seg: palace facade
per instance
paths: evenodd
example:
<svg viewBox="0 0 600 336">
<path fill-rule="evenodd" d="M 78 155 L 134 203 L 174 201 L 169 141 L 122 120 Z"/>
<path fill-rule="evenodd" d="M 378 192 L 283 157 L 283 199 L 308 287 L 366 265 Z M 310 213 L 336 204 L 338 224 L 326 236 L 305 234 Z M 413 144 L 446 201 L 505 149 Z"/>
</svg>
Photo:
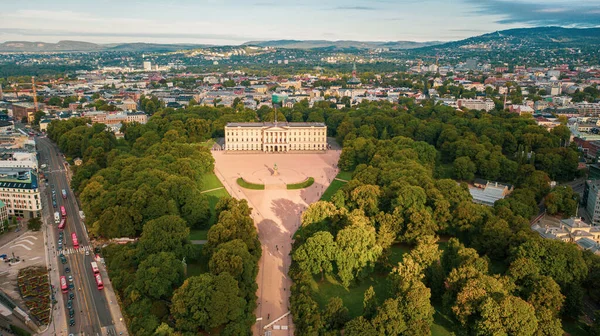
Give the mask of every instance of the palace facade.
<svg viewBox="0 0 600 336">
<path fill-rule="evenodd" d="M 225 127 L 225 151 L 281 152 L 291 152 L 324 151 L 327 149 L 327 126 L 323 123 L 285 122 L 272 122 L 268 123 L 228 123 Z"/>
</svg>

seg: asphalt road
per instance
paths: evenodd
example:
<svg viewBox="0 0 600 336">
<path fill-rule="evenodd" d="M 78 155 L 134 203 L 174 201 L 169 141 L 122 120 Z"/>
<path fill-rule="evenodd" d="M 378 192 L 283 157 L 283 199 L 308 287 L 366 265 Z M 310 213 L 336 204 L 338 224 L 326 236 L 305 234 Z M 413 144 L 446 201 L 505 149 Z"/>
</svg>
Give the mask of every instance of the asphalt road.
<svg viewBox="0 0 600 336">
<path fill-rule="evenodd" d="M 90 245 L 85 228 L 80 219 L 79 210 L 75 197 L 69 187 L 65 162 L 57 147 L 48 139 L 44 137 L 37 137 L 36 142 L 39 154 L 40 165 L 46 163 L 46 177 L 48 181 L 48 186 L 45 193 L 42 197 L 46 197 L 53 222 L 53 213 L 60 210 L 61 205 L 65 206 L 67 214 L 67 223 L 64 231 L 63 250 L 68 261 L 65 265 L 58 263 L 62 268 L 59 274 L 68 276 L 73 275 L 75 290 L 69 291 L 75 294 L 73 309 L 75 310 L 75 325 L 69 327 L 69 333 L 76 335 L 117 335 L 105 295 L 102 290 L 98 290 L 90 267 L 94 257 L 93 249 Z M 59 251 L 57 250 L 58 230 L 54 224 L 53 246 L 56 253 L 52 258 L 58 258 Z M 76 233 L 80 247 L 79 251 L 74 250 L 71 238 L 72 232 Z M 56 192 L 57 207 L 52 209 L 51 186 L 53 185 Z M 64 295 L 66 306 L 67 294 L 60 293 L 60 284 L 55 284 L 58 290 L 58 295 Z M 59 307 L 65 310 L 64 318 L 69 322 L 68 311 L 65 307 Z M 63 200 L 61 192 L 64 188 L 67 192 L 67 198 Z M 65 274 L 64 267 L 70 267 L 71 273 Z M 92 250 L 86 256 L 84 249 Z"/>
</svg>

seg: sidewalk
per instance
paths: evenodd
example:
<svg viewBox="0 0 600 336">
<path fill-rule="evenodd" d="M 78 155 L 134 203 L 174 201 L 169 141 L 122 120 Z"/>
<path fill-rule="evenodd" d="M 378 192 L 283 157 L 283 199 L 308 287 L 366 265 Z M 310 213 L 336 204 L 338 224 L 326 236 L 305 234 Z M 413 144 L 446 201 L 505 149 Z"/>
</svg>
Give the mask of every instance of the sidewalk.
<svg viewBox="0 0 600 336">
<path fill-rule="evenodd" d="M 104 292 L 113 320 L 113 324 L 117 335 L 129 335 L 123 318 L 122 313 L 113 288 L 108 275 L 103 265 L 99 265 L 100 272 L 103 280 L 104 288 L 103 292 Z"/>
</svg>

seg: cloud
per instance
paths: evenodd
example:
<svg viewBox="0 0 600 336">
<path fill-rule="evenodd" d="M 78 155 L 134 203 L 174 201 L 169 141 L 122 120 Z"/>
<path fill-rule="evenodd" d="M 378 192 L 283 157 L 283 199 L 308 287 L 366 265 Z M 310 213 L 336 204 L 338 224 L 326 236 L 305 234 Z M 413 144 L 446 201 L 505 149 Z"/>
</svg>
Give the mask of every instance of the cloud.
<svg viewBox="0 0 600 336">
<path fill-rule="evenodd" d="M 117 37 L 140 38 L 171 38 L 194 39 L 205 39 L 231 41 L 243 41 L 257 39 L 256 37 L 235 35 L 231 34 L 214 34 L 192 33 L 147 33 L 131 32 L 127 33 L 109 32 L 88 32 L 61 30 L 39 29 L 26 29 L 4 28 L 0 27 L 0 34 L 16 34 L 24 36 L 37 36 L 60 37 L 67 36 L 90 37 Z"/>
<path fill-rule="evenodd" d="M 365 11 L 373 11 L 378 9 L 378 8 L 370 6 L 338 6 L 340 7 L 335 7 L 334 10 L 346 10 Z"/>
<path fill-rule="evenodd" d="M 534 3 L 530 0 L 527 2 L 516 0 L 465 0 L 477 7 L 476 14 L 498 15 L 502 17 L 495 22 L 502 24 L 525 24 L 538 26 L 545 25 L 549 25 L 579 27 L 593 27 L 600 26 L 600 4 L 582 3 L 577 4 L 571 1 L 565 0 L 558 2 Z"/>
</svg>

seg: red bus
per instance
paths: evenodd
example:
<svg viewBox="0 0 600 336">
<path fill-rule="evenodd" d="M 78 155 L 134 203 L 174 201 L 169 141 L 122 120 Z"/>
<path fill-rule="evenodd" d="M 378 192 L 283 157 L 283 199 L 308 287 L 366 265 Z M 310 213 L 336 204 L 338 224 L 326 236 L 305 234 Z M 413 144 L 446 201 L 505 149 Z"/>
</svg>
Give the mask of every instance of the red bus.
<svg viewBox="0 0 600 336">
<path fill-rule="evenodd" d="M 76 234 L 77 233 L 72 233 L 72 237 L 73 247 L 76 249 L 80 248 L 79 247 L 78 240 Z"/>
<path fill-rule="evenodd" d="M 97 264 L 94 260 L 92 263 L 91 261 L 91 267 L 94 274 L 98 274 L 99 273 L 99 269 Z"/>
<path fill-rule="evenodd" d="M 102 290 L 104 288 L 103 283 L 101 277 L 101 275 L 99 274 L 95 274 L 95 278 L 97 285 L 98 290 Z"/>
<path fill-rule="evenodd" d="M 67 293 L 68 291 L 67 281 L 65 276 L 61 276 L 60 279 L 60 284 L 62 292 L 63 293 Z"/>
<path fill-rule="evenodd" d="M 58 228 L 59 230 L 63 230 L 65 228 L 66 224 L 66 219 L 64 218 L 62 218 L 59 223 Z"/>
<path fill-rule="evenodd" d="M 62 217 L 62 218 L 66 218 L 67 215 L 66 210 L 64 206 L 60 206 L 60 210 Z"/>
</svg>

